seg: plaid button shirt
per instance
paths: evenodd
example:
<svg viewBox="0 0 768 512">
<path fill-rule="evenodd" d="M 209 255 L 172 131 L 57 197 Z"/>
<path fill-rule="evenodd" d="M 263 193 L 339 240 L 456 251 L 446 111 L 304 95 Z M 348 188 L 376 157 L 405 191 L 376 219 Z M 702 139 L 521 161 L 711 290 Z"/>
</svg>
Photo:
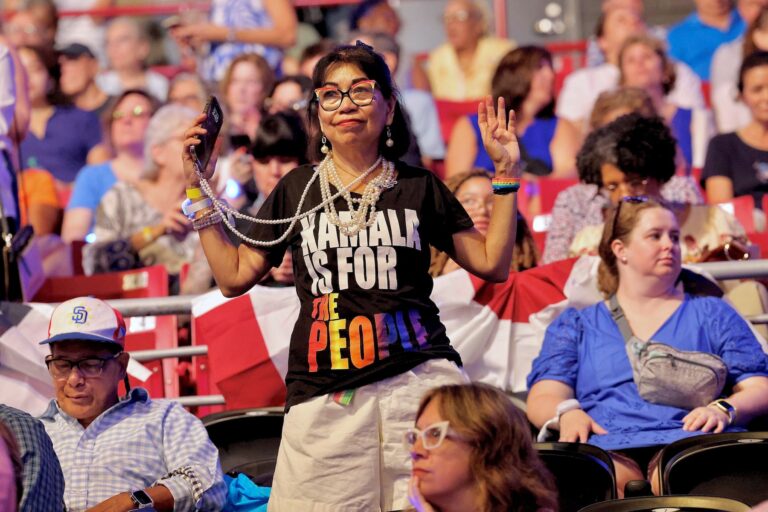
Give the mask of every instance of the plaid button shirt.
<svg viewBox="0 0 768 512">
<path fill-rule="evenodd" d="M 64 499 L 68 511 L 85 510 L 115 495 L 160 484 L 169 489 L 174 499 L 174 510 L 221 510 L 227 494 L 216 448 L 210 440 L 201 422 L 175 402 L 167 400 L 150 400 L 145 389 L 134 388 L 127 399 L 122 400 L 100 415 L 86 428 L 62 411 L 54 399 L 41 418 L 59 458 L 66 483 Z"/>
<path fill-rule="evenodd" d="M 20 512 L 42 512 L 55 511 L 60 512 L 63 508 L 64 480 L 57 456 L 41 422 L 24 412 L 0 403 L 0 419 L 12 432 L 19 447 L 23 466 L 23 491 L 19 508 Z"/>
</svg>

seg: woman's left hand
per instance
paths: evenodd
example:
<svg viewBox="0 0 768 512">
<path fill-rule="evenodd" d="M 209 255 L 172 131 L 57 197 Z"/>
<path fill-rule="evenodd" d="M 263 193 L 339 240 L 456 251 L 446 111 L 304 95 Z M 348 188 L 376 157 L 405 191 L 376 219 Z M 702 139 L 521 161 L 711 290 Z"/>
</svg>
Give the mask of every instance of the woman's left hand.
<svg viewBox="0 0 768 512">
<path fill-rule="evenodd" d="M 696 431 L 718 433 L 722 432 L 729 424 L 730 419 L 727 414 L 713 407 L 705 406 L 695 408 L 683 418 L 683 431 Z"/>
<path fill-rule="evenodd" d="M 408 491 L 408 499 L 417 512 L 435 512 L 435 510 L 422 495 L 419 489 L 419 481 L 418 477 L 414 475 L 410 479 Z"/>
<path fill-rule="evenodd" d="M 499 96 L 497 110 L 494 109 L 492 96 L 486 96 L 485 101 L 478 104 L 478 122 L 484 147 L 493 162 L 497 176 L 519 177 L 520 173 L 518 163 L 520 159 L 520 151 L 516 133 L 515 112 L 510 109 L 508 119 L 505 119 L 505 100 Z"/>
</svg>

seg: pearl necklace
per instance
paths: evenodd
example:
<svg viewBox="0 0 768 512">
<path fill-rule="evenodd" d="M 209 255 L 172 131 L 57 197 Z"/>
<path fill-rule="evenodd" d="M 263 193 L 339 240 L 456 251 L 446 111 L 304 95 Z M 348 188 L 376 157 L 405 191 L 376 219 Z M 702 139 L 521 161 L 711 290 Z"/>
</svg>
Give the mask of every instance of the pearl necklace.
<svg viewBox="0 0 768 512">
<path fill-rule="evenodd" d="M 382 172 L 366 184 L 360 199 L 353 198 L 350 192 L 353 185 L 344 186 L 338 174 L 335 163 L 332 158 L 326 157 L 318 168 L 322 198 L 325 212 L 330 222 L 339 228 L 340 232 L 350 238 L 373 224 L 376 218 L 376 204 L 382 191 L 393 187 L 396 183 L 394 176 L 395 169 L 394 164 L 379 157 L 374 164 L 358 176 L 355 181 L 362 180 L 381 165 Z M 331 181 L 346 200 L 350 214 L 350 221 L 340 219 L 332 198 L 330 187 Z M 354 203 L 358 204 L 357 209 Z"/>
<path fill-rule="evenodd" d="M 200 168 L 196 165 L 196 172 L 205 195 L 212 200 L 214 209 L 219 212 L 226 227 L 235 235 L 242 240 L 254 246 L 274 246 L 286 239 L 298 221 L 311 215 L 323 208 L 329 213 L 329 204 L 333 212 L 328 214 L 330 219 L 335 218 L 339 223 L 333 223 L 342 229 L 333 202 L 339 197 L 344 196 L 350 205 L 350 210 L 364 220 L 366 208 L 372 206 L 371 215 L 367 222 L 355 231 L 352 226 L 341 231 L 346 235 L 352 236 L 366 227 L 372 225 L 375 220 L 375 204 L 378 199 L 381 189 L 393 187 L 397 183 L 394 179 L 394 166 L 392 162 L 384 161 L 383 167 L 385 171 L 365 186 L 363 199 L 352 198 L 349 191 L 360 183 L 379 166 L 383 159 L 379 157 L 373 165 L 347 185 L 343 185 L 338 177 L 330 152 L 319 165 L 315 167 L 315 171 L 307 183 L 298 202 L 295 215 L 285 219 L 262 219 L 244 214 L 234 209 L 225 201 L 218 199 Z M 234 218 L 242 219 L 259 224 L 289 224 L 288 228 L 278 239 L 270 241 L 261 241 L 253 239 L 239 232 L 234 224 Z M 320 204 L 302 213 L 302 207 L 306 199 L 311 186 L 319 176 L 321 191 L 323 199 Z M 329 163 L 334 167 L 332 171 L 338 181 L 334 184 L 339 189 L 336 194 L 331 195 L 327 175 L 320 170 Z M 351 205 L 356 202 L 362 206 L 356 212 Z M 369 188 L 375 188 L 375 200 L 373 196 L 373 190 L 369 192 Z M 362 203 L 366 201 L 364 209 Z"/>
</svg>

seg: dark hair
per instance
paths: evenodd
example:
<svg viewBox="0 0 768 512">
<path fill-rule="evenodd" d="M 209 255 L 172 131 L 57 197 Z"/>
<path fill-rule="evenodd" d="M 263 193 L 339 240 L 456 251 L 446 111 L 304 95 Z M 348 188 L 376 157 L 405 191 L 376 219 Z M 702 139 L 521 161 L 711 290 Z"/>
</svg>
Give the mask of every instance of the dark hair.
<svg viewBox="0 0 768 512">
<path fill-rule="evenodd" d="M 333 51 L 337 47 L 337 43 L 330 39 L 321 39 L 321 40 L 304 48 L 299 59 L 299 64 L 302 65 L 306 62 L 318 56 L 325 55 Z"/>
<path fill-rule="evenodd" d="M 552 55 L 544 48 L 536 46 L 523 46 L 507 53 L 499 63 L 492 79 L 492 96 L 497 97 L 503 97 L 508 108 L 518 111 L 531 90 L 531 83 L 533 75 L 544 62 L 552 66 Z M 554 96 L 554 91 L 552 91 L 552 100 L 537 113 L 536 117 L 550 118 L 554 116 L 555 101 Z"/>
<path fill-rule="evenodd" d="M 254 158 L 261 159 L 275 156 L 293 158 L 301 164 L 307 163 L 307 138 L 301 118 L 293 112 L 277 112 L 279 113 L 264 115 L 260 121 L 254 142 L 250 147 L 250 151 Z"/>
<path fill-rule="evenodd" d="M 380 4 L 388 2 L 385 0 L 364 0 L 358 4 L 350 16 L 350 30 L 358 30 L 359 21 L 364 17 L 372 10 Z"/>
<path fill-rule="evenodd" d="M 744 86 L 744 78 L 748 71 L 754 68 L 765 66 L 768 66 L 768 51 L 756 51 L 746 56 L 743 61 L 740 68 L 738 81 L 737 85 L 739 93 L 742 94 Z"/>
<path fill-rule="evenodd" d="M 71 100 L 61 92 L 60 83 L 61 71 L 56 52 L 52 49 L 36 46 L 26 45 L 18 48 L 18 52 L 27 51 L 33 54 L 38 61 L 46 69 L 52 87 L 46 93 L 46 99 L 50 105 L 57 106 L 71 105 Z"/>
<path fill-rule="evenodd" d="M 748 27 L 744 35 L 743 50 L 742 56 L 746 57 L 757 51 L 761 51 L 761 48 L 758 48 L 754 41 L 754 33 L 759 30 L 762 31 L 768 30 L 768 7 L 763 7 L 756 18 Z"/>
<path fill-rule="evenodd" d="M 312 90 L 312 81 L 310 78 L 303 75 L 286 75 L 275 81 L 269 92 L 269 97 L 271 97 L 279 86 L 285 83 L 295 83 L 300 87 L 303 94 L 309 96 Z"/>
<path fill-rule="evenodd" d="M 104 134 L 103 138 L 108 144 L 113 151 L 111 136 L 111 128 L 114 121 L 113 116 L 119 104 L 127 97 L 131 95 L 138 95 L 143 97 L 150 103 L 150 117 L 156 112 L 161 103 L 157 99 L 144 89 L 127 89 L 117 96 L 110 99 L 108 105 L 104 110 L 101 119 Z"/>
<path fill-rule="evenodd" d="M 542 461 L 533 445 L 528 421 L 525 416 L 502 391 L 487 384 L 474 383 L 461 385 L 448 385 L 430 390 L 422 399 L 417 414 L 418 419 L 431 401 L 436 400 L 440 416 L 449 422 L 452 428 L 465 439 L 471 448 L 470 469 L 475 478 L 480 495 L 479 511 L 488 512 L 502 511 L 517 512 L 540 510 L 557 510 L 557 493 L 554 479 Z"/>
<path fill-rule="evenodd" d="M 399 93 L 392 80 L 389 68 L 381 56 L 370 47 L 361 43 L 355 46 L 342 46 L 320 59 L 315 68 L 313 75 L 313 83 L 315 88 L 322 87 L 325 82 L 326 74 L 336 65 L 349 65 L 358 67 L 366 77 L 376 81 L 378 89 L 386 100 L 395 99 L 394 116 L 390 126 L 392 139 L 394 143 L 390 148 L 385 144 L 386 136 L 382 131 L 379 143 L 379 153 L 385 158 L 392 161 L 396 160 L 406 152 L 410 143 L 410 133 L 399 100 Z M 319 125 L 318 111 L 319 105 L 315 96 L 308 106 L 308 124 L 310 131 L 309 155 L 312 160 L 321 160 L 324 155 L 320 152 L 322 135 Z"/>
<path fill-rule="evenodd" d="M 610 209 L 607 215 L 598 249 L 598 253 L 601 259 L 598 269 L 598 288 L 606 298 L 616 293 L 619 285 L 619 279 L 617 259 L 610 244 L 615 240 L 620 240 L 626 244 L 632 231 L 636 226 L 643 211 L 653 208 L 663 208 L 671 211 L 668 205 L 664 203 L 649 197 L 640 202 L 623 201 Z M 618 216 L 615 214 L 618 208 Z"/>
<path fill-rule="evenodd" d="M 580 178 L 583 182 L 602 186 L 601 168 L 605 163 L 614 165 L 623 173 L 643 177 L 652 178 L 663 184 L 670 180 L 675 173 L 676 141 L 662 119 L 658 117 L 645 117 L 637 113 L 631 113 L 620 117 L 612 122 L 592 132 L 587 138 L 577 156 L 576 163 Z"/>
</svg>

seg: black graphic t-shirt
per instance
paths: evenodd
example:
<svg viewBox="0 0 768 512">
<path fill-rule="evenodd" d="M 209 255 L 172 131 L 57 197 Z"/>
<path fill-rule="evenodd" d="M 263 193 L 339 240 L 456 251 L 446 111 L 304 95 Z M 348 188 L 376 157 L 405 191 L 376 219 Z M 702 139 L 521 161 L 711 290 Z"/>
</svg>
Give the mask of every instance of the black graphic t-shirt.
<svg viewBox="0 0 768 512">
<path fill-rule="evenodd" d="M 460 363 L 459 355 L 450 345 L 435 305 L 429 298 L 434 283 L 428 273 L 431 245 L 452 254 L 452 234 L 472 227 L 473 223 L 453 194 L 429 171 L 397 163 L 397 183 L 393 188 L 383 191 L 376 205 L 376 222 L 353 237 L 344 236 L 321 209 L 298 222 L 284 242 L 276 246 L 259 248 L 266 251 L 273 267 L 279 265 L 287 248 L 292 251 L 295 282 L 301 305 L 299 316 L 292 334 L 287 378 L 287 408 L 315 396 L 359 387 L 405 372 L 429 359 L 444 358 Z M 266 219 L 284 219 L 294 216 L 302 194 L 315 169 L 307 164 L 293 170 L 282 179 L 260 209 L 258 217 Z M 274 240 L 282 236 L 289 224 L 253 224 L 249 236 L 257 240 Z M 316 178 L 308 193 L 302 211 L 314 208 L 322 202 L 319 182 Z M 346 201 L 340 197 L 334 202 L 341 220 L 350 218 Z"/>
</svg>

